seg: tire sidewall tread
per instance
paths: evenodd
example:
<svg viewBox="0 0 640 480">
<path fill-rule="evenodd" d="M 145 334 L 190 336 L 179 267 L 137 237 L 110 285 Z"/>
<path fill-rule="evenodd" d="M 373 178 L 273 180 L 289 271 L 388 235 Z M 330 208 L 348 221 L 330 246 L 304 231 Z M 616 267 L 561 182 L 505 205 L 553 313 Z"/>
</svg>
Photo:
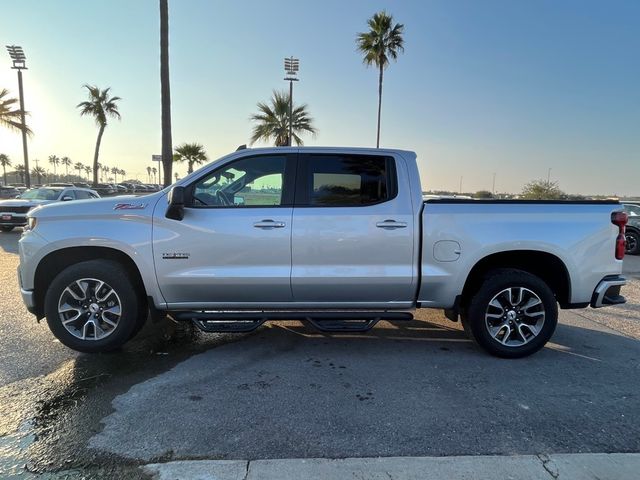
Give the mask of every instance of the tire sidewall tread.
<svg viewBox="0 0 640 480">
<path fill-rule="evenodd" d="M 542 279 L 525 271 L 513 269 L 499 269 L 491 272 L 486 276 L 481 286 L 472 298 L 465 316 L 465 321 L 473 339 L 484 349 L 493 355 L 505 358 L 519 358 L 528 356 L 542 349 L 551 337 L 556 329 L 558 316 L 558 307 L 556 299 L 550 288 Z M 530 289 L 538 295 L 542 301 L 545 309 L 545 323 L 537 337 L 521 347 L 506 347 L 490 336 L 485 324 L 485 315 L 488 304 L 494 296 L 502 290 L 510 287 L 522 287 Z"/>
<path fill-rule="evenodd" d="M 90 260 L 71 265 L 63 270 L 54 278 L 46 292 L 44 304 L 47 323 L 54 336 L 62 343 L 68 347 L 77 351 L 88 353 L 108 352 L 119 348 L 132 337 L 139 322 L 138 318 L 140 310 L 139 301 L 136 290 L 125 270 L 119 263 L 109 260 Z M 104 281 L 115 290 L 121 301 L 122 314 L 115 331 L 103 340 L 84 340 L 76 338 L 63 326 L 58 313 L 58 303 L 63 290 L 75 280 L 88 277 Z"/>
</svg>

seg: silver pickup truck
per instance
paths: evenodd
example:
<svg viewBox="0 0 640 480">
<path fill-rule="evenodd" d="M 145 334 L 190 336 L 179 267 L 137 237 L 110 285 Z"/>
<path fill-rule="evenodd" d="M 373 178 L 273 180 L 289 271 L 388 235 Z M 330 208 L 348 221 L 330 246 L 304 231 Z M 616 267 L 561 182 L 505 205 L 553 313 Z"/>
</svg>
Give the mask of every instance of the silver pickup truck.
<svg viewBox="0 0 640 480">
<path fill-rule="evenodd" d="M 460 320 L 469 336 L 490 353 L 504 357 L 524 357 L 542 348 L 555 331 L 559 308 L 601 307 L 625 302 L 619 291 L 626 281 L 621 276 L 626 216 L 618 202 L 550 202 L 449 200 L 423 200 L 415 153 L 402 150 L 304 147 L 239 150 L 204 167 L 161 192 L 141 197 L 122 197 L 44 206 L 31 211 L 20 243 L 20 286 L 25 305 L 39 319 L 45 317 L 53 334 L 66 346 L 86 353 L 116 349 L 136 334 L 149 316 L 169 315 L 176 320 L 191 321 L 204 331 L 251 331 L 267 320 L 297 319 L 307 321 L 323 331 L 368 331 L 378 320 L 397 321 L 411 320 L 417 307 L 443 309 L 450 320 Z"/>
</svg>

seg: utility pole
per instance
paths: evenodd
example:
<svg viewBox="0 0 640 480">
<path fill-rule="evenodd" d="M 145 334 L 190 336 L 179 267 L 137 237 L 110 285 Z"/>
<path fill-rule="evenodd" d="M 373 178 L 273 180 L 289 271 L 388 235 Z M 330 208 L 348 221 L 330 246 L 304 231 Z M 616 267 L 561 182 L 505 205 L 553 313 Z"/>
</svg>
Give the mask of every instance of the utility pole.
<svg viewBox="0 0 640 480">
<path fill-rule="evenodd" d="M 549 168 L 548 170 L 547 183 L 550 183 L 550 176 L 552 168 Z"/>
<path fill-rule="evenodd" d="M 27 130 L 25 116 L 25 111 L 23 87 L 22 74 L 22 69 L 27 69 L 26 64 L 26 57 L 21 46 L 11 45 L 6 46 L 13 63 L 12 69 L 16 69 L 18 76 L 19 96 L 21 123 L 21 127 L 23 147 L 23 154 L 25 170 L 25 184 L 27 188 L 31 187 L 28 155 L 27 140 Z"/>
<path fill-rule="evenodd" d="M 496 174 L 494 171 L 493 176 L 492 193 L 494 196 L 495 194 L 495 186 L 496 178 Z"/>
<path fill-rule="evenodd" d="M 289 82 L 289 119 L 288 146 L 292 146 L 292 119 L 293 97 L 293 81 L 300 81 L 297 77 L 297 73 L 299 70 L 299 59 L 295 58 L 292 56 L 284 59 L 284 67 L 286 74 L 284 80 Z"/>
<path fill-rule="evenodd" d="M 462 194 L 462 186 L 463 176 L 460 176 L 459 193 Z"/>
</svg>

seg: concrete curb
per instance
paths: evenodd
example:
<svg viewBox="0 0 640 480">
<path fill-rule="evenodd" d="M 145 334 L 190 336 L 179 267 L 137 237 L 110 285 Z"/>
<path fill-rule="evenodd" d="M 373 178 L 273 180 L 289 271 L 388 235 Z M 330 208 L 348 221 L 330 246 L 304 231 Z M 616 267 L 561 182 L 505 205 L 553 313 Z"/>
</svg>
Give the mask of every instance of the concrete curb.
<svg viewBox="0 0 640 480">
<path fill-rule="evenodd" d="M 178 461 L 159 464 L 150 464 L 141 468 L 155 480 L 334 480 L 343 479 L 376 480 L 514 480 L 563 480 L 567 479 L 592 480 L 637 480 L 640 470 L 640 454 L 598 454 L 577 454 L 501 456 L 414 457 L 324 459 L 282 459 L 249 461 L 237 460 L 218 460 Z"/>
</svg>

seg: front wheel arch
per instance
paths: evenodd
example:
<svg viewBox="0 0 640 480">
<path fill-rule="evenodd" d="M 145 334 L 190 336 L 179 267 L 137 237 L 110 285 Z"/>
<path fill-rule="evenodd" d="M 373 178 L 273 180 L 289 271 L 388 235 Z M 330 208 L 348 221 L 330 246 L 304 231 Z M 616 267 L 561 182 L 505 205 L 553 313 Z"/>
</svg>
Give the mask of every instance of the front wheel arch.
<svg viewBox="0 0 640 480">
<path fill-rule="evenodd" d="M 91 260 L 110 260 L 119 263 L 127 272 L 140 299 L 141 309 L 147 309 L 147 292 L 139 270 L 133 259 L 122 251 L 106 247 L 68 247 L 47 254 L 38 264 L 34 277 L 35 311 L 36 316 L 39 320 L 44 317 L 44 300 L 48 286 L 59 272 L 68 267 L 79 263 Z"/>
</svg>

